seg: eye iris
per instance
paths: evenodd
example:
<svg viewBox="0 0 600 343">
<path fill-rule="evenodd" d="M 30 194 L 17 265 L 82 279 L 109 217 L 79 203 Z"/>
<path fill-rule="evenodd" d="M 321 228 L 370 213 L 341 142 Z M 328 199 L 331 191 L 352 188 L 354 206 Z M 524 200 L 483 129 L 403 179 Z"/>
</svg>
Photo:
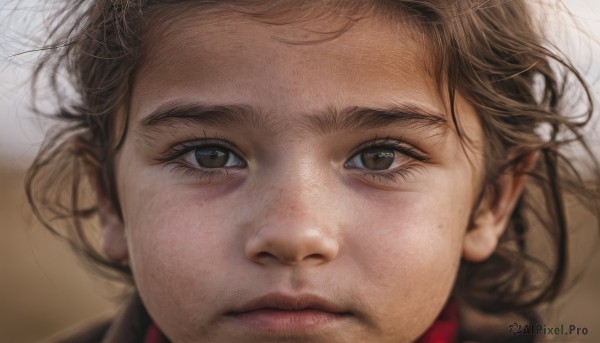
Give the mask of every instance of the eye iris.
<svg viewBox="0 0 600 343">
<path fill-rule="evenodd" d="M 361 160 L 365 167 L 374 170 L 382 170 L 387 169 L 391 166 L 394 161 L 394 151 L 389 149 L 370 149 L 361 153 Z"/>
<path fill-rule="evenodd" d="M 196 159 L 198 163 L 201 167 L 208 168 L 220 168 L 224 166 L 227 162 L 229 158 L 229 153 L 227 150 L 215 147 L 208 147 L 196 149 L 195 154 Z"/>
</svg>

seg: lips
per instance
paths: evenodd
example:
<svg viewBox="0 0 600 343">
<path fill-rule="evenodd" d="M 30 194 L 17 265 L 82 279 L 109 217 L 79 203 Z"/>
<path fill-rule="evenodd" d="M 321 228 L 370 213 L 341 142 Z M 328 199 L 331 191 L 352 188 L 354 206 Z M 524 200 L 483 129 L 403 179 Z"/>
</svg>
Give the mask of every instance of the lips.
<svg viewBox="0 0 600 343">
<path fill-rule="evenodd" d="M 272 293 L 267 295 L 254 299 L 227 313 L 228 317 L 232 318 L 236 324 L 258 331 L 274 333 L 300 334 L 313 333 L 341 324 L 352 316 L 351 312 L 338 305 L 334 302 L 318 296 L 310 295 L 291 296 L 279 293 Z"/>
<path fill-rule="evenodd" d="M 241 306 L 232 312 L 242 313 L 265 309 L 269 309 L 288 310 L 288 311 L 310 309 L 334 313 L 345 313 L 344 309 L 333 302 L 314 295 L 289 296 L 279 293 L 272 293 L 252 300 Z"/>
</svg>

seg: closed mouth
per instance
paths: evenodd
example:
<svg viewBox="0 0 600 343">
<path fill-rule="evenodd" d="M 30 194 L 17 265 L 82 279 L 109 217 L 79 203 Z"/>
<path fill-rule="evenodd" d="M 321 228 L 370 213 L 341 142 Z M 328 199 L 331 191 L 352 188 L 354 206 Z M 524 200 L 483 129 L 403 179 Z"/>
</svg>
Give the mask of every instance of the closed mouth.
<svg viewBox="0 0 600 343">
<path fill-rule="evenodd" d="M 258 331 L 274 333 L 298 334 L 303 333 L 312 333 L 332 327 L 353 316 L 351 312 L 333 302 L 318 296 L 310 295 L 290 296 L 279 293 L 273 293 L 254 299 L 225 314 L 242 325 Z"/>
</svg>

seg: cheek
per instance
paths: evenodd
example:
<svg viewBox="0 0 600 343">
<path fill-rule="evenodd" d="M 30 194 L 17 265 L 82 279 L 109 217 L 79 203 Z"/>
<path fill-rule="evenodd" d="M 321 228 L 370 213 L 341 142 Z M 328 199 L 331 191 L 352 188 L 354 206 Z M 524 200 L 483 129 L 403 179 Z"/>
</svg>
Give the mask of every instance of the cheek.
<svg viewBox="0 0 600 343">
<path fill-rule="evenodd" d="M 131 192 L 124 196 L 123 207 L 128 238 L 130 261 L 136 282 L 136 286 L 149 311 L 153 314 L 154 319 L 164 327 L 177 328 L 177 332 L 185 333 L 195 326 L 194 331 L 202 330 L 198 323 L 208 324 L 211 320 L 210 316 L 219 306 L 218 300 L 229 293 L 226 285 L 231 284 L 226 278 L 228 273 L 223 273 L 225 261 L 233 259 L 232 253 L 235 249 L 231 238 L 225 234 L 231 230 L 224 230 L 222 219 L 228 215 L 219 208 L 209 207 L 205 201 L 192 197 L 190 191 L 171 191 L 165 186 L 149 187 L 130 187 Z"/>
<path fill-rule="evenodd" d="M 353 227 L 354 233 L 348 236 L 353 251 L 366 258 L 373 257 L 374 270 L 380 269 L 380 264 L 393 268 L 397 268 L 400 274 L 404 268 L 412 268 L 412 265 L 421 265 L 433 268 L 459 256 L 463 237 L 467 222 L 468 214 L 460 199 L 454 196 L 441 196 L 440 194 L 415 193 L 397 197 L 393 200 L 384 199 L 370 206 L 363 204 L 354 207 L 347 213 L 351 216 L 353 224 L 347 224 L 346 227 Z"/>
<path fill-rule="evenodd" d="M 348 245 L 357 266 L 356 272 L 368 286 L 370 294 L 381 305 L 376 311 L 386 326 L 385 330 L 392 332 L 400 328 L 407 333 L 412 331 L 413 337 L 426 329 L 444 304 L 452 288 L 460 260 L 463 234 L 467 219 L 467 212 L 454 204 L 459 203 L 457 198 L 434 196 L 430 194 L 413 194 L 395 202 L 379 203 L 376 210 L 356 211 L 357 233 L 349 238 Z"/>
</svg>

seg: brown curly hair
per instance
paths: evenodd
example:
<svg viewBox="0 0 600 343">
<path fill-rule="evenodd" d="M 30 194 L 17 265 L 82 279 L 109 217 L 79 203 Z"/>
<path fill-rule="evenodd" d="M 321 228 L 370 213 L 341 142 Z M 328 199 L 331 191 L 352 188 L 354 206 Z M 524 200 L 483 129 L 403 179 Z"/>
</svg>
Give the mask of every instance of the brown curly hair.
<svg viewBox="0 0 600 343">
<path fill-rule="evenodd" d="M 494 254 L 482 263 L 462 263 L 455 288 L 455 296 L 467 305 L 487 313 L 517 313 L 532 319 L 536 306 L 555 299 L 563 287 L 567 276 L 569 231 L 565 210 L 565 197 L 574 196 L 598 217 L 600 210 L 600 193 L 594 177 L 600 174 L 598 163 L 588 146 L 582 132 L 594 113 L 590 89 L 578 71 L 547 42 L 533 19 L 532 11 L 524 0 L 467 0 L 463 1 L 425 0 L 319 1 L 198 0 L 194 1 L 156 0 L 69 0 L 54 19 L 46 46 L 46 53 L 35 69 L 33 87 L 37 89 L 42 79 L 49 80 L 51 89 L 59 101 L 60 110 L 48 114 L 62 122 L 59 130 L 50 135 L 29 170 L 26 189 L 33 211 L 49 230 L 68 241 L 73 249 L 84 256 L 108 276 L 123 277 L 133 284 L 129 266 L 106 259 L 94 243 L 94 227 L 85 226 L 96 213 L 96 203 L 83 199 L 86 170 L 96 174 L 98 182 L 97 188 L 119 209 L 114 173 L 113 157 L 122 144 L 127 127 L 127 118 L 116 118 L 116 107 L 127 102 L 135 73 L 144 60 L 145 29 L 159 22 L 166 13 L 173 15 L 191 6 L 239 12 L 259 20 L 282 23 L 304 19 L 293 17 L 302 8 L 320 8 L 323 12 L 342 14 L 349 23 L 326 39 L 334 39 L 363 16 L 374 15 L 409 18 L 426 36 L 434 59 L 435 72 L 450 100 L 453 122 L 460 135 L 454 107 L 455 94 L 459 92 L 472 103 L 480 117 L 485 137 L 485 189 L 493 190 L 500 175 L 508 170 L 519 170 L 522 160 L 534 152 L 540 157 L 529 173 L 529 180 Z M 592 179 L 585 182 L 563 149 L 569 146 L 578 146 L 588 158 Z M 528 244 L 532 236 L 549 238 L 552 259 L 538 257 Z M 565 102 L 568 95 L 579 100 L 579 113 L 572 113 L 574 107 Z M 64 81 L 72 93 L 63 93 Z M 117 122 L 124 123 L 119 131 L 115 129 Z"/>
</svg>

